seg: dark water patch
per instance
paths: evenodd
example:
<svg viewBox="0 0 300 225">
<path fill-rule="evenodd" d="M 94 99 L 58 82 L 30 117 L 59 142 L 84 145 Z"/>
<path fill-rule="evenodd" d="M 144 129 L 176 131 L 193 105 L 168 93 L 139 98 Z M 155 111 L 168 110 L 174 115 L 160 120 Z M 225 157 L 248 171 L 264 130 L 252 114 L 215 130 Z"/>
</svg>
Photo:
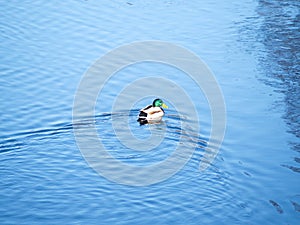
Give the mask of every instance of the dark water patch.
<svg viewBox="0 0 300 225">
<path fill-rule="evenodd" d="M 300 163 L 300 158 L 296 157 L 294 158 L 295 162 Z"/>
<path fill-rule="evenodd" d="M 280 205 L 276 202 L 272 200 L 269 200 L 269 202 L 276 210 L 279 214 L 282 214 L 283 212 L 283 210 Z"/>
<path fill-rule="evenodd" d="M 300 66 L 299 62 L 300 56 L 300 2 L 296 0 L 286 1 L 274 0 L 276 1 L 260 0 L 256 8 L 257 16 L 246 18 L 248 19 L 237 24 L 240 28 L 241 35 L 239 41 L 244 49 L 258 60 L 258 64 L 257 68 L 261 74 L 257 75 L 257 79 L 269 86 L 274 87 L 273 91 L 283 95 L 282 99 L 275 101 L 274 109 L 283 104 L 285 109 L 282 116 L 288 126 L 288 131 L 296 137 L 298 141 L 290 143 L 291 148 L 295 150 L 299 149 L 300 128 Z"/>
<path fill-rule="evenodd" d="M 243 172 L 246 176 L 251 177 L 251 174 L 245 171 Z"/>
<path fill-rule="evenodd" d="M 300 212 L 300 204 L 296 202 L 292 201 L 291 200 L 292 205 L 293 205 L 296 212 Z"/>
<path fill-rule="evenodd" d="M 300 78 L 300 67 L 299 60 L 300 56 L 299 52 L 300 48 L 300 1 L 269 1 L 261 0 L 256 10 L 263 19 L 257 35 L 257 40 L 265 46 L 266 56 L 262 55 L 259 58 L 262 68 L 265 72 L 266 77 L 261 79 L 267 84 L 273 86 L 285 95 L 284 100 L 286 108 L 284 117 L 289 127 L 291 133 L 300 138 L 299 128 L 300 126 Z"/>
<path fill-rule="evenodd" d="M 293 171 L 294 172 L 300 173 L 300 167 L 297 167 L 289 165 L 283 165 L 281 166 L 289 169 Z"/>
</svg>

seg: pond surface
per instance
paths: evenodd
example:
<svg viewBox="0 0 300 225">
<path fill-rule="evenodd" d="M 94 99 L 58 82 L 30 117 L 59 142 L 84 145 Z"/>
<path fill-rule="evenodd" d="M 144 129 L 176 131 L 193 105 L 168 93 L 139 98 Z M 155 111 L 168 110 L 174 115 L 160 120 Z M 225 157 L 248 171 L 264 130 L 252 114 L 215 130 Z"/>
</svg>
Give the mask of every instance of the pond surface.
<svg viewBox="0 0 300 225">
<path fill-rule="evenodd" d="M 300 220 L 300 140 L 300 78 L 299 49 L 300 1 L 278 1 L 253 0 L 224 2 L 206 1 L 105 1 L 73 1 L 44 1 L 0 2 L 0 25 L 0 185 L 0 224 L 217 224 L 298 224 Z M 81 79 L 95 61 L 117 47 L 134 42 L 147 40 L 157 40 L 175 44 L 191 51 L 203 60 L 213 73 L 218 84 L 222 91 L 226 108 L 226 126 L 225 137 L 217 155 L 206 170 L 200 172 L 199 165 L 205 156 L 209 143 L 215 143 L 210 137 L 212 115 L 207 100 L 195 84 L 183 71 L 168 65 L 152 62 L 144 62 L 128 66 L 114 74 L 103 89 L 95 105 L 95 117 L 82 119 L 79 124 L 85 129 L 93 124 L 111 156 L 122 162 L 142 167 L 163 161 L 170 156 L 184 135 L 187 145 L 197 146 L 189 161 L 172 176 L 157 183 L 139 187 L 118 183 L 98 174 L 86 161 L 76 142 L 73 117 L 73 104 Z M 128 102 L 128 109 L 113 111 L 113 104 L 119 93 L 137 78 L 158 76 L 170 79 L 182 87 L 195 105 L 199 121 L 194 121 L 176 108 L 175 99 L 164 99 L 169 106 L 161 123 L 141 126 L 135 121 L 140 108 L 151 103 L 155 96 L 145 96 L 143 91 L 130 92 L 129 100 L 136 95 L 136 102 Z M 118 121 L 119 127 L 129 126 L 132 134 L 147 146 L 154 146 L 153 150 L 146 152 L 132 150 L 123 145 L 114 133 L 113 121 Z M 182 122 L 187 122 L 201 125 L 199 135 L 191 132 L 195 127 L 183 129 Z M 146 138 L 151 134 L 164 139 L 156 146 Z M 164 89 L 159 84 L 148 82 L 145 87 L 153 86 L 155 90 Z"/>
</svg>

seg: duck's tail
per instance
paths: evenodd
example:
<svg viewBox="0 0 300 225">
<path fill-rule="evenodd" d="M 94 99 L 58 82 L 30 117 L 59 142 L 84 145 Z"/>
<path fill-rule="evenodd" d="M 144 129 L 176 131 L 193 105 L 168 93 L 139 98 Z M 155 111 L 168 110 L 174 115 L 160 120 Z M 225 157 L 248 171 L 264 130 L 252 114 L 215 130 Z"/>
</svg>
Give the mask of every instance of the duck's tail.
<svg viewBox="0 0 300 225">
<path fill-rule="evenodd" d="M 144 117 L 139 117 L 137 121 L 141 124 L 139 125 L 143 125 L 148 124 L 148 122 L 146 118 Z"/>
<path fill-rule="evenodd" d="M 147 118 L 147 113 L 142 111 L 140 111 L 138 120 L 137 121 L 141 124 L 139 125 L 144 125 L 148 123 Z"/>
</svg>

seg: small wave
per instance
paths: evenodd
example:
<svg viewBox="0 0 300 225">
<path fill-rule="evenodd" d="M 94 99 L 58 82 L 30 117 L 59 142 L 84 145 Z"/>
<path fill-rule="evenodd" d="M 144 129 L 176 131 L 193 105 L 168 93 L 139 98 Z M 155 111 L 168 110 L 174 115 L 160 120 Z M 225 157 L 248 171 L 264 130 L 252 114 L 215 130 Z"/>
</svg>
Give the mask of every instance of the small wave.
<svg viewBox="0 0 300 225">
<path fill-rule="evenodd" d="M 17 149 L 22 149 L 25 145 L 28 139 L 36 139 L 43 140 L 41 139 L 51 138 L 54 136 L 56 136 L 66 132 L 70 132 L 73 126 L 71 123 L 60 123 L 53 125 L 53 127 L 43 128 L 31 130 L 26 130 L 14 133 L 7 134 L 0 137 L 1 138 L 0 145 L 0 153 L 3 153 L 16 150 Z"/>
</svg>

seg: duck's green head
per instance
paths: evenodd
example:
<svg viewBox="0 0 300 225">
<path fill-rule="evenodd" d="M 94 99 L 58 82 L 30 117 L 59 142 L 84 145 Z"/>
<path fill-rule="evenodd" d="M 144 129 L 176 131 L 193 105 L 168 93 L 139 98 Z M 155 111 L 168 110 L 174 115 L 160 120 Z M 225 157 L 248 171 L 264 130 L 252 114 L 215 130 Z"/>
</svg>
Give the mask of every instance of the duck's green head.
<svg viewBox="0 0 300 225">
<path fill-rule="evenodd" d="M 152 105 L 155 107 L 159 107 L 168 108 L 168 106 L 160 99 L 156 99 L 154 100 Z"/>
</svg>

